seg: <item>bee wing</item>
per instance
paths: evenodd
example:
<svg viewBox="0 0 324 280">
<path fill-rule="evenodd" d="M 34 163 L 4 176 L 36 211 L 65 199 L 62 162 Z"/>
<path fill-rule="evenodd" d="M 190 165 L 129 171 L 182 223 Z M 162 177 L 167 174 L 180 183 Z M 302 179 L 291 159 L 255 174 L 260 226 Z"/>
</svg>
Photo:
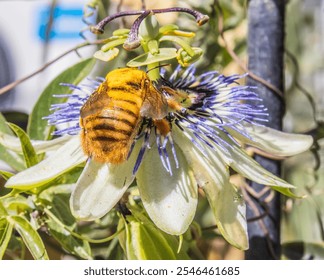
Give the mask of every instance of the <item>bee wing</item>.
<svg viewBox="0 0 324 280">
<path fill-rule="evenodd" d="M 152 86 L 151 86 L 147 93 L 140 110 L 140 113 L 142 117 L 148 117 L 154 119 L 163 119 L 167 114 L 168 107 L 167 102 L 165 98 L 161 92 L 160 92 Z"/>
<path fill-rule="evenodd" d="M 108 106 L 111 98 L 109 97 L 107 93 L 107 89 L 105 87 L 101 87 L 98 89 L 92 94 L 90 96 L 86 102 L 82 107 L 80 113 L 80 118 L 84 118 L 90 115 L 95 114 L 99 111 Z"/>
</svg>

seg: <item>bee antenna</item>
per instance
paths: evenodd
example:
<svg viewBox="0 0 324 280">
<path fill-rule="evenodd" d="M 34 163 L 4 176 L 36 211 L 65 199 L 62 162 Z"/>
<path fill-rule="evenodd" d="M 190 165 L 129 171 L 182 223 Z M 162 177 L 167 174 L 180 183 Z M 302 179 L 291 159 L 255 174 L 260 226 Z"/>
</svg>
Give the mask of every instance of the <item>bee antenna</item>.
<svg viewBox="0 0 324 280">
<path fill-rule="evenodd" d="M 156 66 L 147 70 L 146 73 L 148 73 L 153 70 L 159 68 L 166 67 L 164 66 L 169 66 L 172 64 L 168 63 L 170 64 L 164 64 Z"/>
</svg>

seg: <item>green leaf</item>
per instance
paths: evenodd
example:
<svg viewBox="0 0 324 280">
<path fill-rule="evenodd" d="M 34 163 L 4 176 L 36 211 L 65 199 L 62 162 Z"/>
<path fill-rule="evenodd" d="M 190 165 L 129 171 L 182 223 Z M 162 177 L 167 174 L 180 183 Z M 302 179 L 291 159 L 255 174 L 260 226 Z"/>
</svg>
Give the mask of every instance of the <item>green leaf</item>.
<svg viewBox="0 0 324 280">
<path fill-rule="evenodd" d="M 10 151 L 1 144 L 0 145 L 0 157 L 2 161 L 3 161 L 15 170 L 20 171 L 26 169 L 24 161 L 21 156 L 20 157 L 17 153 Z M 1 139 L 1 134 L 0 137 Z"/>
<path fill-rule="evenodd" d="M 157 229 L 151 229 L 140 222 L 129 218 L 127 242 L 127 255 L 128 259 L 133 260 L 175 260 L 176 258 L 175 254 L 161 234 Z"/>
<path fill-rule="evenodd" d="M 3 217 L 8 215 L 8 214 L 3 204 L 2 200 L 0 200 L 0 219 Z"/>
<path fill-rule="evenodd" d="M 2 145 L 2 140 L 5 134 L 6 135 L 12 136 L 13 134 L 12 130 L 8 127 L 6 120 L 0 112 L 0 159 L 2 160 L 14 169 L 18 171 L 25 169 L 24 163 L 21 157 L 14 152 L 10 151 L 7 150 L 5 146 Z"/>
<path fill-rule="evenodd" d="M 44 245 L 42 240 L 38 233 L 26 219 L 20 216 L 11 216 L 7 218 L 10 223 L 13 224 L 14 227 L 20 235 L 32 255 L 34 259 L 41 260 L 47 260 L 48 258 L 47 252 Z"/>
<path fill-rule="evenodd" d="M 34 149 L 27 134 L 19 127 L 17 125 L 10 123 L 9 125 L 12 130 L 13 130 L 20 140 L 21 145 L 24 157 L 26 163 L 26 167 L 28 168 L 37 164 L 38 162 L 38 158 Z"/>
<path fill-rule="evenodd" d="M 127 252 L 126 246 L 127 240 L 127 236 L 130 234 L 126 232 L 129 230 L 128 226 L 128 222 L 127 222 L 125 217 L 121 215 L 120 216 L 117 226 L 117 231 L 121 233 L 118 234 L 118 237 L 119 243 L 121 247 L 124 252 Z"/>
<path fill-rule="evenodd" d="M 161 62 L 175 58 L 177 56 L 177 52 L 176 48 L 160 48 L 158 54 L 153 55 L 150 53 L 146 53 L 138 56 L 127 63 L 128 68 L 129 67 L 137 67 L 144 66 L 149 64 L 153 64 L 159 62 Z"/>
<path fill-rule="evenodd" d="M 20 127 L 25 128 L 27 125 L 29 115 L 25 113 L 16 111 L 7 111 L 3 113 L 3 115 L 7 122 L 16 124 L 17 125 Z"/>
<path fill-rule="evenodd" d="M 46 223 L 51 234 L 61 245 L 62 247 L 70 253 L 80 257 L 80 258 L 85 259 L 92 259 L 91 253 L 91 249 L 89 244 L 87 241 L 75 238 L 68 230 L 54 220 L 50 218 L 46 221 Z"/>
<path fill-rule="evenodd" d="M 74 184 L 67 184 L 63 185 L 60 185 L 47 189 L 40 193 L 38 200 L 42 201 L 42 205 L 47 205 L 51 207 L 51 212 L 65 225 L 71 229 L 75 226 L 76 222 L 75 219 L 71 213 L 70 209 L 69 202 L 70 197 L 72 188 L 73 188 Z"/>
<path fill-rule="evenodd" d="M 0 131 L 7 134 L 12 135 L 13 135 L 13 133 L 9 127 L 8 128 L 7 122 L 3 115 L 2 115 L 0 111 Z"/>
<path fill-rule="evenodd" d="M 3 199 L 3 205 L 8 213 L 8 215 L 16 215 L 23 212 L 27 211 L 31 212 L 34 208 L 34 206 L 30 199 L 20 195 L 17 195 L 13 196 L 9 196 Z"/>
<path fill-rule="evenodd" d="M 287 215 L 283 215 L 281 225 L 282 237 L 282 241 L 285 242 L 297 240 L 307 242 L 323 242 L 323 228 L 321 220 L 323 216 L 324 194 L 322 193 L 323 183 L 322 179 L 319 179 L 318 183 L 310 188 L 308 184 L 302 185 L 304 187 L 298 188 L 298 193 L 307 193 L 307 197 L 300 200 L 287 199 L 285 206 L 288 211 Z M 307 171 L 300 169 L 293 172 L 298 174 L 300 176 L 293 180 L 299 181 L 299 177 L 304 177 Z M 301 164 L 305 165 L 305 169 L 309 167 L 304 160 Z M 324 172 L 320 173 L 323 169 L 317 174 L 324 174 Z"/>
<path fill-rule="evenodd" d="M 7 180 L 15 174 L 12 173 L 7 171 L 1 170 L 0 171 L 0 175 L 6 180 Z"/>
<path fill-rule="evenodd" d="M 7 219 L 3 218 L 4 219 L 0 219 L 0 259 L 2 259 L 7 248 L 12 234 L 13 229 L 13 225 L 8 222 Z"/>
<path fill-rule="evenodd" d="M 76 219 L 72 216 L 69 205 L 70 194 L 73 187 L 72 183 L 70 185 L 59 185 L 55 187 L 46 189 L 40 194 L 38 198 L 42 205 L 46 205 L 50 206 L 50 210 L 47 209 L 46 211 L 48 219 L 47 219 L 46 223 L 51 234 L 61 245 L 64 249 L 73 254 L 83 259 L 91 259 L 91 249 L 88 242 L 80 239 L 73 236 L 70 231 L 74 229 L 76 225 Z"/>
<path fill-rule="evenodd" d="M 69 68 L 59 75 L 47 86 L 39 98 L 30 116 L 27 131 L 31 139 L 43 140 L 47 140 L 51 138 L 51 133 L 54 129 L 53 126 L 48 126 L 47 121 L 42 118 L 51 114 L 50 109 L 51 104 L 56 103 L 64 102 L 65 98 L 56 98 L 52 96 L 59 93 L 66 94 L 70 92 L 70 88 L 60 86 L 60 83 L 66 83 L 77 84 L 89 74 L 93 67 L 95 63 L 95 59 L 90 58 L 80 62 Z"/>
<path fill-rule="evenodd" d="M 181 251 L 177 253 L 179 242 L 176 236 L 169 235 L 156 227 L 149 218 L 143 215 L 138 213 L 137 211 L 133 211 L 137 217 L 131 216 L 127 216 L 128 225 L 126 223 L 126 251 L 128 259 L 141 260 L 168 260 L 185 259 L 189 259 L 188 255 L 185 252 Z"/>
</svg>

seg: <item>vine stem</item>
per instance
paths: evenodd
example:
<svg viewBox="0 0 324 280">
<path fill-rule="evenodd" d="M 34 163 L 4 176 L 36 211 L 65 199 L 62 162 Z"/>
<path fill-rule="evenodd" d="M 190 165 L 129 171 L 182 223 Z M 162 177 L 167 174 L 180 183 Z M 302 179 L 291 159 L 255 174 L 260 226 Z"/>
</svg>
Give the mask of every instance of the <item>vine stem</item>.
<svg viewBox="0 0 324 280">
<path fill-rule="evenodd" d="M 95 45 L 104 43 L 104 40 L 96 40 L 98 41 L 90 42 L 86 42 L 78 45 L 66 51 L 57 57 L 50 61 L 45 64 L 35 71 L 30 74 L 23 77 L 1 88 L 0 89 L 0 95 L 12 89 L 18 85 L 31 78 L 35 76 L 43 71 L 51 65 L 59 60 L 65 56 L 73 52 L 77 52 L 77 50 L 87 46 Z"/>
<path fill-rule="evenodd" d="M 76 233 L 70 229 L 59 220 L 49 209 L 45 208 L 44 207 L 44 211 L 48 216 L 50 218 L 54 221 L 61 226 L 73 236 L 79 239 L 87 241 L 91 243 L 98 244 L 108 242 L 110 241 L 119 235 L 124 229 L 125 228 L 120 229 L 113 234 L 105 238 L 101 239 L 93 239 L 86 236 L 82 235 Z"/>
</svg>

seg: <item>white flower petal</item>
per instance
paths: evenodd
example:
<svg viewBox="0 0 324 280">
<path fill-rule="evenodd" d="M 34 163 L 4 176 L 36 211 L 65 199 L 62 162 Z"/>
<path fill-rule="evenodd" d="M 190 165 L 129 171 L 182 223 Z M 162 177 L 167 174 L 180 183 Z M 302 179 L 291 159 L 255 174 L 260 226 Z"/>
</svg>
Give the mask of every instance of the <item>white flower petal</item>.
<svg viewBox="0 0 324 280">
<path fill-rule="evenodd" d="M 171 163 L 173 175 L 172 176 L 166 171 L 161 162 L 158 152 L 156 148 L 147 151 L 145 158 L 138 172 L 137 181 L 142 200 L 145 208 L 149 216 L 158 227 L 169 234 L 178 235 L 182 234 L 187 230 L 193 219 L 195 214 L 198 200 L 198 190 L 196 181 L 192 173 L 181 150 L 175 145 L 177 156 L 179 163 L 179 168 L 176 167 L 172 158 L 172 153 L 169 148 L 168 151 Z"/>
<path fill-rule="evenodd" d="M 99 163 L 92 160 L 88 161 L 83 171 L 76 184 L 75 188 L 72 193 L 70 201 L 71 210 L 74 216 L 83 220 L 93 220 L 102 217 L 112 209 L 121 198 L 134 179 L 133 170 L 139 149 L 139 145 L 135 145 L 134 149 L 129 159 L 123 163 L 118 165 L 114 165 L 109 163 Z"/>
<path fill-rule="evenodd" d="M 231 135 L 235 137 L 242 142 L 258 148 L 267 152 L 274 155 L 281 156 L 290 156 L 298 154 L 305 151 L 309 149 L 313 143 L 313 138 L 308 135 L 299 134 L 287 133 L 280 131 L 264 126 L 259 126 L 250 124 L 245 122 L 243 125 L 246 132 L 250 135 L 252 139 L 247 138 L 236 131 L 230 128 L 226 128 L 230 133 Z"/>
<path fill-rule="evenodd" d="M 184 155 L 189 165 L 194 172 L 194 175 L 199 185 L 202 187 L 206 184 L 211 181 L 215 182 L 217 188 L 220 189 L 222 188 L 226 179 L 229 179 L 222 173 L 224 172 L 219 173 L 215 172 L 215 168 L 225 170 L 227 173 L 228 167 L 224 163 L 222 159 L 215 154 L 213 154 L 213 158 L 208 157 L 208 160 L 205 157 L 183 133 L 179 129 L 175 127 L 173 130 L 173 137 L 174 141 L 178 144 Z M 205 151 L 208 153 L 207 148 Z"/>
<path fill-rule="evenodd" d="M 85 161 L 86 157 L 81 149 L 79 136 L 74 136 L 66 143 L 62 146 L 55 152 L 45 159 L 36 165 L 21 172 L 15 175 L 8 180 L 5 187 L 11 188 L 24 189 L 28 189 L 36 187 L 44 184 L 52 180 L 60 175 Z"/>
<path fill-rule="evenodd" d="M 210 160 L 215 164 L 217 163 L 217 157 L 221 158 L 226 164 L 231 167 L 240 174 L 244 177 L 249 179 L 260 184 L 266 185 L 271 187 L 276 190 L 286 195 L 297 198 L 288 188 L 296 188 L 287 182 L 268 171 L 264 168 L 251 157 L 242 149 L 227 135 L 223 132 L 219 131 L 220 137 L 230 145 L 226 147 L 227 151 L 227 155 L 216 145 L 214 145 L 214 150 L 208 149 L 208 155 Z"/>
<path fill-rule="evenodd" d="M 260 184 L 261 184 L 273 187 L 296 188 L 287 182 L 268 171 L 248 155 L 242 150 L 234 144 L 233 144 L 232 148 L 228 150 L 231 153 L 232 161 L 229 163 L 232 168 L 239 173 L 244 177 L 249 179 Z"/>
<path fill-rule="evenodd" d="M 55 139 L 47 141 L 35 140 L 31 140 L 31 142 L 37 154 L 42 153 L 49 151 L 56 150 L 71 139 L 74 136 L 64 135 L 66 136 L 59 137 Z M 1 144 L 8 149 L 14 151 L 18 153 L 23 153 L 21 145 L 19 138 L 8 134 L 6 134 L 0 131 L 0 144 Z"/>
<path fill-rule="evenodd" d="M 247 225 L 246 214 L 246 207 L 244 199 L 242 198 L 240 194 L 232 184 L 226 181 L 226 185 L 224 185 L 221 191 L 217 192 L 215 187 L 211 184 L 207 184 L 204 188 L 206 194 L 210 204 L 213 209 L 215 215 L 217 227 L 223 236 L 229 243 L 238 248 L 242 250 L 247 250 L 249 246 L 248 239 Z"/>
<path fill-rule="evenodd" d="M 188 138 L 184 136 L 182 132 L 177 129 L 174 129 L 174 138 L 182 149 L 187 160 L 190 166 L 193 170 L 198 183 L 204 190 L 215 217 L 218 228 L 223 236 L 229 243 L 238 248 L 244 250 L 248 249 L 247 221 L 245 215 L 245 203 L 236 192 L 229 180 L 229 174 L 228 169 L 222 158 L 218 154 L 210 152 L 214 157 L 209 159 L 213 162 L 212 163 L 207 160 L 191 142 Z"/>
</svg>

